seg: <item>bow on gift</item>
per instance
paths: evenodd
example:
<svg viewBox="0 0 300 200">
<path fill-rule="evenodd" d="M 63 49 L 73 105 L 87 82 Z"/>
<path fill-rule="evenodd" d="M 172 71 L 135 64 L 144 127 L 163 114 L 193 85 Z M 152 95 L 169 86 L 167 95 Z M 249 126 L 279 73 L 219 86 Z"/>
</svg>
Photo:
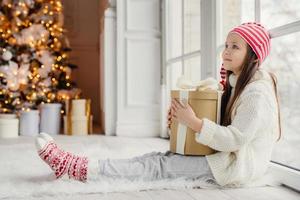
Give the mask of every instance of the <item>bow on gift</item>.
<svg viewBox="0 0 300 200">
<path fill-rule="evenodd" d="M 215 79 L 211 77 L 203 80 L 194 82 L 188 79 L 187 79 L 183 76 L 182 76 L 178 78 L 177 83 L 177 87 L 181 89 L 193 90 L 202 91 L 207 89 L 216 90 L 222 90 L 222 85 Z"/>
</svg>

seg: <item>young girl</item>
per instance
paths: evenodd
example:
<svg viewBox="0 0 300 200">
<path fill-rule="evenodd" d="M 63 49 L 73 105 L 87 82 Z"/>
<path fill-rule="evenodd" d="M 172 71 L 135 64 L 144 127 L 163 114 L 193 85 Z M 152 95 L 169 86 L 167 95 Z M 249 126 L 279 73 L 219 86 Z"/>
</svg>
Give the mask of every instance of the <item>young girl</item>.
<svg viewBox="0 0 300 200">
<path fill-rule="evenodd" d="M 66 174 L 71 178 L 84 182 L 90 179 L 97 179 L 102 177 L 125 178 L 130 180 L 141 179 L 146 181 L 182 177 L 187 178 L 200 178 L 204 180 L 213 180 L 221 186 L 230 185 L 240 186 L 258 179 L 266 172 L 271 156 L 274 143 L 280 135 L 280 123 L 277 95 L 276 83 L 270 74 L 260 68 L 261 64 L 270 52 L 270 36 L 266 29 L 258 23 L 245 23 L 233 29 L 228 34 L 222 56 L 223 60 L 223 67 L 221 71 L 222 83 L 224 87 L 224 92 L 222 97 L 221 126 L 205 118 L 201 119 L 196 117 L 190 105 L 183 105 L 173 99 L 169 113 L 169 126 L 173 119 L 197 131 L 195 140 L 214 149 L 218 152 L 207 156 L 184 156 L 168 152 L 164 153 L 154 152 L 129 159 L 117 159 L 95 160 L 73 155 L 60 149 L 49 135 L 42 133 L 36 140 L 39 155 L 51 168 L 54 172 L 56 177 L 59 178 Z"/>
</svg>

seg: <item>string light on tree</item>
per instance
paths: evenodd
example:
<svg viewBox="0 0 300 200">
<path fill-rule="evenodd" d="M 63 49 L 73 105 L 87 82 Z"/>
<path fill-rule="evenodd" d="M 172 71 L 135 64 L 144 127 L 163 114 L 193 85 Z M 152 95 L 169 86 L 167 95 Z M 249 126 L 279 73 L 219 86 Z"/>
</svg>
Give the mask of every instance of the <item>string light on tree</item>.
<svg viewBox="0 0 300 200">
<path fill-rule="evenodd" d="M 68 61 L 68 54 L 71 49 L 67 38 L 65 37 L 63 25 L 63 9 L 61 0 L 1 0 L 0 3 L 0 112 L 15 112 L 28 109 L 35 109 L 40 104 L 44 102 L 63 102 L 65 99 L 78 98 L 81 92 L 79 89 L 75 88 L 71 78 L 71 70 L 77 67 Z"/>
</svg>

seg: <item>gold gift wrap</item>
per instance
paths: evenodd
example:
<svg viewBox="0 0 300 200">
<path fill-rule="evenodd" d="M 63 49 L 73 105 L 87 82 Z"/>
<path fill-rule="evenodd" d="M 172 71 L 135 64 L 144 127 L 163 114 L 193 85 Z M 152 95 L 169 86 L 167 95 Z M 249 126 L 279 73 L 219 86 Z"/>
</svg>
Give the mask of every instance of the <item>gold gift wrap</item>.
<svg viewBox="0 0 300 200">
<path fill-rule="evenodd" d="M 72 127 L 72 99 L 69 99 L 65 101 L 65 105 L 66 113 L 65 118 L 66 116 L 66 121 L 64 125 L 65 126 L 64 130 L 64 134 L 71 135 L 73 134 Z M 93 115 L 91 115 L 91 99 L 86 99 L 85 110 L 85 116 L 87 116 L 87 120 L 88 134 L 92 134 L 93 130 Z"/>
<path fill-rule="evenodd" d="M 217 90 L 206 89 L 201 91 L 177 90 L 172 90 L 171 95 L 172 99 L 176 99 L 182 102 L 184 101 L 189 103 L 198 118 L 206 118 L 215 122 L 218 123 L 220 122 L 220 116 L 221 100 L 222 92 Z M 173 121 L 171 125 L 170 144 L 170 152 L 176 153 L 184 155 L 207 155 L 211 154 L 215 152 L 215 150 L 211 148 L 200 143 L 196 142 L 195 137 L 196 133 L 190 128 L 182 124 Z"/>
</svg>

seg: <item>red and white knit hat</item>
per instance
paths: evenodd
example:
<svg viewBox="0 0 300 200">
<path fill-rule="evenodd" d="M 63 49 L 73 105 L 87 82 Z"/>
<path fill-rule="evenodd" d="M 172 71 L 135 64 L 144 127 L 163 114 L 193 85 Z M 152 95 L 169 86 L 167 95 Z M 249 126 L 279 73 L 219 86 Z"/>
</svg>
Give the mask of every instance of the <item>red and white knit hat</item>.
<svg viewBox="0 0 300 200">
<path fill-rule="evenodd" d="M 270 35 L 268 31 L 260 24 L 256 22 L 247 22 L 249 23 L 244 23 L 232 29 L 229 33 L 235 33 L 242 37 L 246 42 L 252 49 L 257 56 L 261 64 L 269 54 L 270 50 Z M 221 83 L 224 87 L 225 86 L 226 78 L 226 71 L 222 63 L 222 67 L 220 72 L 221 76 Z"/>
</svg>

